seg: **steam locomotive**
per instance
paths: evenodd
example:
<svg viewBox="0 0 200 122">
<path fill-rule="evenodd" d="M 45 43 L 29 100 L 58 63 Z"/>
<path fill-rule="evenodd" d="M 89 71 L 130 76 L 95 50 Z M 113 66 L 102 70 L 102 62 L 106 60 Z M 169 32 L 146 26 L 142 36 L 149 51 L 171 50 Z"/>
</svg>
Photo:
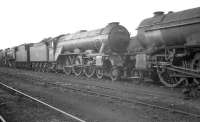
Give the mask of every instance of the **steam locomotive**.
<svg viewBox="0 0 200 122">
<path fill-rule="evenodd" d="M 168 87 L 175 87 L 184 83 L 186 86 L 192 84 L 199 86 L 200 80 L 200 8 L 195 8 L 178 12 L 171 12 L 166 13 L 159 11 L 154 13 L 154 16 L 146 19 L 142 21 L 137 29 L 137 35 L 134 37 L 130 37 L 128 30 L 117 22 L 111 23 L 103 28 L 91 31 L 82 30 L 72 34 L 66 34 L 53 38 L 47 38 L 38 43 L 30 44 L 26 44 L 0 51 L 0 56 L 1 64 L 5 64 L 9 66 L 28 68 L 35 70 L 46 71 L 63 71 L 68 75 L 73 74 L 77 76 L 83 75 L 83 74 L 89 78 L 95 75 L 100 79 L 105 76 L 109 77 L 114 81 L 123 78 L 139 78 L 150 77 L 161 82 Z"/>
<path fill-rule="evenodd" d="M 195 8 L 193 9 L 187 10 L 179 12 L 169 12 L 166 14 L 160 11 L 154 13 L 154 17 L 143 20 L 140 24 L 138 28 L 138 32 L 136 37 L 138 42 L 143 50 L 141 55 L 141 51 L 136 57 L 136 62 L 139 63 L 135 66 L 143 70 L 145 64 L 145 69 L 150 68 L 157 72 L 158 77 L 163 84 L 168 87 L 175 87 L 182 83 L 188 84 L 193 83 L 199 85 L 200 81 L 200 8 Z"/>
<path fill-rule="evenodd" d="M 6 52 L 4 61 L 7 65 L 11 67 L 24 68 L 32 69 L 38 71 L 64 71 L 68 75 L 72 74 L 79 76 L 83 74 L 90 78 L 95 75 L 101 79 L 102 77 L 107 75 L 109 77 L 113 80 L 119 79 L 119 75 L 120 71 L 123 66 L 123 55 L 125 52 L 130 40 L 130 35 L 127 29 L 118 23 L 114 22 L 109 24 L 103 28 L 91 31 L 82 30 L 72 34 L 66 34 L 53 38 L 49 38 L 45 39 L 38 43 L 26 44 L 21 45 L 16 47 L 7 49 Z M 2 54 L 4 53 L 2 50 Z"/>
</svg>

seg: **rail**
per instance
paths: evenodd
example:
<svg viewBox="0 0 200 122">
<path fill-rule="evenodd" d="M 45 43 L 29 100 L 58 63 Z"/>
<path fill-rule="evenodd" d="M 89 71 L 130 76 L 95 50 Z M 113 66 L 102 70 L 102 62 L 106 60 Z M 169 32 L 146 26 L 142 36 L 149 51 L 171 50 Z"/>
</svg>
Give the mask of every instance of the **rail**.
<svg viewBox="0 0 200 122">
<path fill-rule="evenodd" d="M 60 113 L 64 114 L 64 115 L 69 117 L 80 122 L 86 122 L 86 121 L 73 115 L 66 112 L 51 105 L 49 105 L 49 104 L 35 98 L 22 92 L 7 85 L 1 82 L 0 81 L 0 85 L 10 90 L 22 95 L 33 100 L 46 106 Z"/>
<path fill-rule="evenodd" d="M 0 121 L 2 122 L 6 122 L 6 121 L 0 114 Z"/>
<path fill-rule="evenodd" d="M 200 118 L 200 114 L 193 113 L 184 111 L 185 110 L 182 110 L 174 108 L 167 107 L 154 104 L 153 104 L 143 101 L 136 99 L 132 99 L 122 98 L 117 96 L 101 93 L 93 91 L 88 89 L 83 89 L 85 90 L 78 88 L 76 88 L 72 87 L 74 88 L 64 85 L 66 86 L 63 86 L 60 84 L 53 83 L 49 83 L 49 84 L 58 86 L 62 86 L 64 88 L 69 89 L 73 91 L 76 91 L 86 93 L 90 95 L 94 95 L 103 97 L 108 98 L 115 100 L 121 101 L 129 103 L 138 104 L 145 106 L 148 106 L 154 108 L 165 110 L 172 112 L 181 114 L 194 117 L 199 118 Z"/>
</svg>

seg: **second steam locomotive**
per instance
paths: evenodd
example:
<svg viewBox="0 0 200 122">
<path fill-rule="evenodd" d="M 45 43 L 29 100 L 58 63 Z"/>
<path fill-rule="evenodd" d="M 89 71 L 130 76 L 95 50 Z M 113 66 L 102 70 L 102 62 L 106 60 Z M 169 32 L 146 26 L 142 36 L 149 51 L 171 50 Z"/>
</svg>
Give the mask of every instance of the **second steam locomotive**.
<svg viewBox="0 0 200 122">
<path fill-rule="evenodd" d="M 192 9 L 179 12 L 169 12 L 165 14 L 159 11 L 154 13 L 154 17 L 146 19 L 142 21 L 138 28 L 138 33 L 136 39 L 140 45 L 138 47 L 142 48 L 142 54 L 138 54 L 137 59 L 140 62 L 149 62 L 147 67 L 150 66 L 150 68 L 157 72 L 158 77 L 162 83 L 166 86 L 171 87 L 175 87 L 182 83 L 189 84 L 193 83 L 198 86 L 200 82 L 200 8 L 196 8 Z M 150 58 L 144 58 L 143 56 L 148 57 Z M 140 64 L 138 67 L 142 66 Z"/>
</svg>

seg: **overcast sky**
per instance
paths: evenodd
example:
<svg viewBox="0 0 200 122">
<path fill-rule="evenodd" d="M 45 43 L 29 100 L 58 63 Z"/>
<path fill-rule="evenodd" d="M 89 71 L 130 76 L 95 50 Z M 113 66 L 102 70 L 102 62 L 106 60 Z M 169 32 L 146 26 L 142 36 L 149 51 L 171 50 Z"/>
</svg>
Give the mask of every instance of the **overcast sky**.
<svg viewBox="0 0 200 122">
<path fill-rule="evenodd" d="M 89 30 L 96 29 L 104 27 L 107 23 L 114 22 L 119 22 L 126 27 L 133 36 L 137 33 L 135 30 L 140 22 L 144 19 L 152 16 L 154 11 L 162 11 L 166 12 L 171 11 L 178 11 L 198 7 L 200 7 L 200 0 L 136 0 L 72 0 L 0 0 L 0 49 L 2 49 L 22 44 L 24 43 L 37 42 L 41 41 L 43 38 L 59 36 L 60 34 L 71 33 L 75 32 L 79 30 Z"/>
</svg>

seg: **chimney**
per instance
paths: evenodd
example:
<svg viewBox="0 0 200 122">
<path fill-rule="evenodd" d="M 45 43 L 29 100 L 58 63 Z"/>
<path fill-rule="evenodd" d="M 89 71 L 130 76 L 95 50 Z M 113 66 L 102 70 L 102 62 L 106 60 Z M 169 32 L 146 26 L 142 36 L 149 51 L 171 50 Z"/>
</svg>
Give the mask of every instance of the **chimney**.
<svg viewBox="0 0 200 122">
<path fill-rule="evenodd" d="M 153 13 L 154 15 L 154 17 L 163 15 L 165 13 L 162 11 L 157 11 Z"/>
<path fill-rule="evenodd" d="M 175 13 L 173 11 L 169 11 L 168 14 Z"/>
<path fill-rule="evenodd" d="M 107 25 L 119 25 L 119 22 L 112 22 Z"/>
</svg>

